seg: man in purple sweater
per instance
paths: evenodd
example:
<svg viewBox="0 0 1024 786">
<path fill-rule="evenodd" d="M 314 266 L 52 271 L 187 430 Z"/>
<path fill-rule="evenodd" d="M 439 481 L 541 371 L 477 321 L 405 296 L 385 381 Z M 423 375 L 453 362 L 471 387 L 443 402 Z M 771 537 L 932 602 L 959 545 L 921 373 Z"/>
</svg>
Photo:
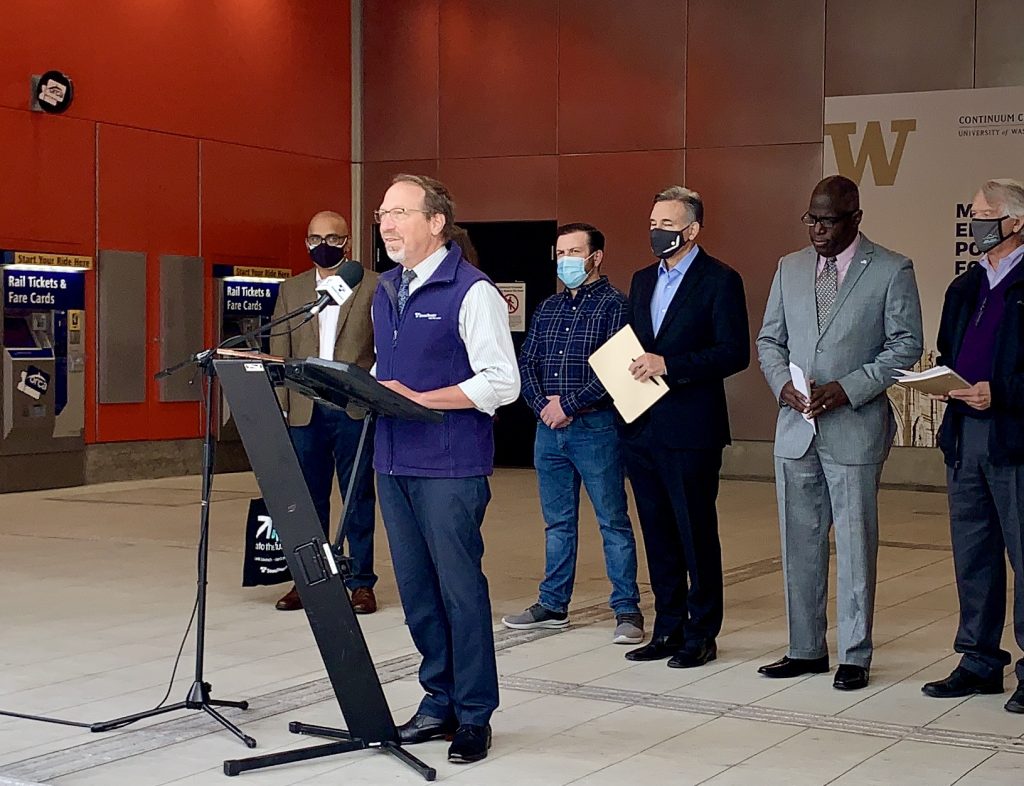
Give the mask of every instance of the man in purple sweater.
<svg viewBox="0 0 1024 786">
<path fill-rule="evenodd" d="M 938 336 L 939 364 L 950 366 L 971 385 L 968 389 L 951 392 L 938 439 L 946 462 L 953 553 L 960 607 L 960 622 L 953 649 L 963 657 L 948 678 L 923 685 L 924 694 L 938 698 L 956 698 L 976 694 L 998 694 L 1004 691 L 1003 672 L 1012 656 L 1000 647 L 1006 609 L 1006 556 L 1014 573 L 1013 629 L 1018 646 L 1024 648 L 1024 394 L 1024 218 L 1024 185 L 1011 179 L 988 180 L 974 198 L 971 211 L 971 230 L 982 259 L 951 283 L 946 293 Z M 1024 714 L 1024 661 L 1016 662 L 1017 687 L 1004 709 Z"/>
</svg>

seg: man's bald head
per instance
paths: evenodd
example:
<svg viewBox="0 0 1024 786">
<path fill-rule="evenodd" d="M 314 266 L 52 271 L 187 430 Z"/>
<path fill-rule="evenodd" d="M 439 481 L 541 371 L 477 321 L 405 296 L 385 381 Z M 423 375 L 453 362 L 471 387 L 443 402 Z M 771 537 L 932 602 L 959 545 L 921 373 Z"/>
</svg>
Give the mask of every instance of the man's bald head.
<svg viewBox="0 0 1024 786">
<path fill-rule="evenodd" d="M 859 194 L 859 189 L 856 183 L 849 178 L 839 175 L 823 178 L 817 185 L 812 194 L 812 199 L 819 196 L 827 198 L 832 206 L 842 211 L 855 211 L 860 209 Z"/>
<path fill-rule="evenodd" d="M 333 211 L 320 211 L 314 215 L 310 221 L 307 234 L 314 235 L 326 236 L 330 234 L 335 234 L 343 236 L 348 236 L 349 232 L 346 219 L 338 213 Z"/>
</svg>

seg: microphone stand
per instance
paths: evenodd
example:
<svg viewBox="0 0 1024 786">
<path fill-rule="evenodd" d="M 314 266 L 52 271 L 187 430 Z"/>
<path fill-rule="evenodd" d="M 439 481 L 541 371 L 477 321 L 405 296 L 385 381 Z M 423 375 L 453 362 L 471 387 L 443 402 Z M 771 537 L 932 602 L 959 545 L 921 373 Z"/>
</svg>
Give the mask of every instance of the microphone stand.
<svg viewBox="0 0 1024 786">
<path fill-rule="evenodd" d="M 211 685 L 204 679 L 204 664 L 209 554 L 209 521 L 212 492 L 215 443 L 214 437 L 213 396 L 215 374 L 212 362 L 218 350 L 240 345 L 300 316 L 307 315 L 307 321 L 315 316 L 314 309 L 324 306 L 319 300 L 310 302 L 255 329 L 228 339 L 213 349 L 205 349 L 176 364 L 162 370 L 155 375 L 157 379 L 164 378 L 188 366 L 196 366 L 203 374 L 205 416 L 203 440 L 201 504 L 197 564 L 196 635 L 195 672 L 194 680 L 184 700 L 170 705 L 160 706 L 144 711 L 101 722 L 88 723 L 0 710 L 1 716 L 86 728 L 95 733 L 118 729 L 143 719 L 184 709 L 204 711 L 251 749 L 256 747 L 257 742 L 217 711 L 216 707 L 229 707 L 247 710 L 248 701 L 213 700 L 210 695 Z"/>
<path fill-rule="evenodd" d="M 252 330 L 224 341 L 215 349 L 208 349 L 157 373 L 156 378 L 163 378 L 189 365 L 195 365 L 201 370 L 205 381 L 204 390 L 205 421 L 203 445 L 202 482 L 198 555 L 195 679 L 184 701 L 92 725 L 91 730 L 96 732 L 118 728 L 145 718 L 182 709 L 203 710 L 250 748 L 256 748 L 256 740 L 242 731 L 217 711 L 214 707 L 234 707 L 244 710 L 248 708 L 248 701 L 226 701 L 211 699 L 210 694 L 211 685 L 203 677 L 205 642 L 209 540 L 209 521 L 214 470 L 215 442 L 214 438 L 213 397 L 215 374 L 212 362 L 218 350 L 237 346 L 271 331 L 275 327 L 305 314 L 311 315 L 320 301 L 314 301 Z"/>
</svg>

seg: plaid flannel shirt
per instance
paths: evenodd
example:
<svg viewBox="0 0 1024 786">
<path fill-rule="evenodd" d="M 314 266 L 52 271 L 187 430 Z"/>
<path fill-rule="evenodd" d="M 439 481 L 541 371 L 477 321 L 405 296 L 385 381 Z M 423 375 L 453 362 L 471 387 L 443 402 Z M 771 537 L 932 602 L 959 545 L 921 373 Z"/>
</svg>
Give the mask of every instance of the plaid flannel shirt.
<svg viewBox="0 0 1024 786">
<path fill-rule="evenodd" d="M 581 287 L 574 298 L 567 289 L 548 298 L 541 304 L 534 316 L 521 350 L 519 362 L 524 400 L 538 416 L 548 401 L 547 396 L 559 396 L 563 412 L 570 417 L 585 409 L 599 404 L 608 395 L 588 363 L 588 357 L 628 322 L 628 303 L 624 294 L 611 285 L 606 277 L 602 277 Z"/>
</svg>

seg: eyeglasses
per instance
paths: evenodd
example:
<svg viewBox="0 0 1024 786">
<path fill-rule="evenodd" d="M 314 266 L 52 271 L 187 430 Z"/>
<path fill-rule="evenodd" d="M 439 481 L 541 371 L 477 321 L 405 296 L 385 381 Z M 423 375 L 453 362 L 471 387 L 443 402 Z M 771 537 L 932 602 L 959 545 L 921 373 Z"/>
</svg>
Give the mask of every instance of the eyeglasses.
<svg viewBox="0 0 1024 786">
<path fill-rule="evenodd" d="M 346 244 L 349 237 L 348 235 L 329 234 L 324 236 L 312 234 L 305 237 L 305 242 L 308 249 L 311 250 L 319 246 L 324 243 L 331 247 L 342 247 Z"/>
<path fill-rule="evenodd" d="M 819 223 L 826 229 L 832 229 L 841 222 L 858 212 L 856 209 L 852 211 L 848 211 L 837 216 L 817 216 L 807 212 L 801 218 L 802 223 L 810 227 L 812 227 Z"/>
<path fill-rule="evenodd" d="M 404 221 L 411 213 L 416 212 L 423 213 L 428 216 L 433 214 L 429 210 L 398 207 L 387 210 L 375 210 L 373 214 L 376 223 L 382 223 L 384 218 L 389 217 L 397 223 Z"/>
</svg>

